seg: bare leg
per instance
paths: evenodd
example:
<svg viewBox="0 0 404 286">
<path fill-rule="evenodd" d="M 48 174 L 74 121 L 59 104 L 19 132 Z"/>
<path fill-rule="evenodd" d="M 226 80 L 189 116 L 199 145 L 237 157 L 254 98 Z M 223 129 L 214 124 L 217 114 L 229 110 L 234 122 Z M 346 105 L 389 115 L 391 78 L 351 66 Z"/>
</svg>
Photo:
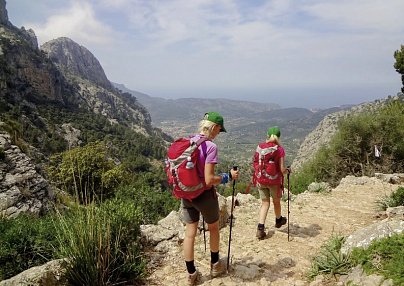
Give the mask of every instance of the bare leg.
<svg viewBox="0 0 404 286">
<path fill-rule="evenodd" d="M 265 224 L 265 221 L 267 216 L 268 210 L 270 206 L 270 200 L 268 199 L 262 199 L 262 202 L 260 210 L 259 219 L 259 224 Z"/>
<path fill-rule="evenodd" d="M 190 261 L 194 260 L 194 246 L 195 238 L 197 231 L 198 222 L 194 222 L 196 223 L 186 224 L 185 236 L 183 245 L 184 249 L 184 255 L 185 261 Z"/>
<path fill-rule="evenodd" d="M 218 252 L 219 250 L 220 237 L 219 228 L 219 221 L 217 221 L 211 224 L 208 224 L 208 227 L 210 235 L 210 248 L 211 252 Z"/>
<path fill-rule="evenodd" d="M 280 218 L 281 214 L 281 207 L 280 198 L 273 198 L 274 210 L 274 211 L 276 218 Z"/>
</svg>

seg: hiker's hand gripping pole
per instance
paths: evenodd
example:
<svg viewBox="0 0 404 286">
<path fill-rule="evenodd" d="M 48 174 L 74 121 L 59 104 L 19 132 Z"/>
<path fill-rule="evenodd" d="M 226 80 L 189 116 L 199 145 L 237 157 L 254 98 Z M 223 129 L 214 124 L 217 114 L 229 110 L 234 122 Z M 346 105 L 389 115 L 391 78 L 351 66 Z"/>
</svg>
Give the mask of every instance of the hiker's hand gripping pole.
<svg viewBox="0 0 404 286">
<path fill-rule="evenodd" d="M 229 239 L 228 248 L 227 265 L 227 271 L 229 270 L 230 258 L 230 252 L 231 238 L 232 230 L 233 216 L 234 202 L 235 186 L 236 180 L 234 179 L 233 178 L 232 196 L 231 208 L 230 221 Z M 233 166 L 233 170 L 236 171 L 237 171 L 238 166 Z"/>
</svg>

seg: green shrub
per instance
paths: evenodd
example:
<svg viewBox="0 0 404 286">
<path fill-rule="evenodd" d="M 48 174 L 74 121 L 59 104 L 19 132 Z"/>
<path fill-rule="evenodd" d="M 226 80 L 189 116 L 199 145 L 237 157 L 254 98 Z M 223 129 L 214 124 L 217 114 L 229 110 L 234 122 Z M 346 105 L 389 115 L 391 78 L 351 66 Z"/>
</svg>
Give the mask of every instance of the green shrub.
<svg viewBox="0 0 404 286">
<path fill-rule="evenodd" d="M 325 243 L 321 248 L 318 254 L 314 258 L 313 256 L 311 267 L 308 274 L 309 278 L 313 279 L 315 277 L 321 274 L 324 274 L 333 276 L 337 274 L 346 274 L 350 268 L 350 259 L 349 255 L 345 255 L 340 252 L 341 248 L 346 238 L 337 235 L 333 235 L 330 240 Z"/>
<path fill-rule="evenodd" d="M 116 168 L 113 162 L 109 160 L 106 147 L 102 143 L 96 142 L 82 147 L 76 148 L 51 157 L 48 172 L 51 179 L 59 187 L 71 194 L 76 196 L 81 202 L 90 202 L 95 198 L 110 197 L 113 190 L 119 183 L 123 176 L 123 170 Z M 117 175 L 115 178 L 111 175 Z"/>
<path fill-rule="evenodd" d="M 404 187 L 401 187 L 396 190 L 396 191 L 391 194 L 391 198 L 393 202 L 393 203 L 390 207 L 404 206 Z"/>
<path fill-rule="evenodd" d="M 178 200 L 168 191 L 156 191 L 147 185 L 140 186 L 136 185 L 134 186 L 128 186 L 122 187 L 117 191 L 116 196 L 118 199 L 130 202 L 132 203 L 132 207 L 143 209 L 143 220 L 141 224 L 155 224 L 161 219 L 165 217 L 173 210 L 179 210 L 180 200 Z"/>
<path fill-rule="evenodd" d="M 388 279 L 393 279 L 394 285 L 404 285 L 404 234 L 397 234 L 390 237 L 375 241 L 366 249 L 359 248 L 353 249 L 351 258 L 354 265 L 361 264 L 367 273 L 375 273 L 383 276 Z"/>
<path fill-rule="evenodd" d="M 296 187 L 294 193 L 298 193 L 304 191 L 311 182 L 327 182 L 333 187 L 337 185 L 341 179 L 348 175 L 361 176 L 365 175 L 369 176 L 373 176 L 375 172 L 391 173 L 404 171 L 404 132 L 404 103 L 397 100 L 392 102 L 377 110 L 371 110 L 361 113 L 351 115 L 344 119 L 338 122 L 338 131 L 331 139 L 328 145 L 323 147 L 314 155 L 312 159 L 304 164 L 298 174 L 293 174 L 296 178 Z M 374 147 L 376 144 L 381 150 L 382 156 L 381 160 L 376 159 L 374 155 Z"/>
<path fill-rule="evenodd" d="M 309 170 L 310 166 L 309 165 L 305 165 L 303 170 L 297 173 L 292 173 L 290 177 L 290 189 L 292 193 L 297 194 L 305 192 L 308 188 L 309 185 L 317 180 L 314 172 Z"/>
<path fill-rule="evenodd" d="M 145 270 L 145 263 L 141 255 L 139 242 L 140 224 L 142 217 L 142 209 L 134 207 L 130 202 L 114 199 L 103 203 L 100 208 L 92 205 L 75 209 L 65 217 L 60 215 L 57 224 L 57 236 L 59 243 L 59 256 L 68 258 L 66 277 L 71 285 L 113 285 L 130 281 L 134 281 L 143 277 Z"/>
<path fill-rule="evenodd" d="M 390 194 L 390 196 L 386 196 L 376 202 L 378 209 L 385 211 L 388 207 L 391 207 L 404 206 L 404 187 L 399 187 L 396 191 Z"/>
<path fill-rule="evenodd" d="M 36 266 L 41 265 L 54 258 L 54 248 L 57 244 L 55 234 L 55 230 L 52 217 L 48 217 L 38 218 L 27 215 L 19 215 L 16 219 L 10 219 L 0 218 L 0 281 L 11 277 L 29 268 Z"/>
</svg>

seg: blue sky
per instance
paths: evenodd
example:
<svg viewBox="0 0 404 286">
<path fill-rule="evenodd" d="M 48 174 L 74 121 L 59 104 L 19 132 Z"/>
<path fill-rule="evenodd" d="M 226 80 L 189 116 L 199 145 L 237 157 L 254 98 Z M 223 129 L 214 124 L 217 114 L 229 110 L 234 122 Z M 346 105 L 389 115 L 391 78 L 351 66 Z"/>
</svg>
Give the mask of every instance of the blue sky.
<svg viewBox="0 0 404 286">
<path fill-rule="evenodd" d="M 345 104 L 355 104 L 394 95 L 401 89 L 400 75 L 393 69 L 394 59 L 393 54 L 404 42 L 404 1 L 398 0 L 160 0 L 6 0 L 9 19 L 16 27 L 33 28 L 40 44 L 65 35 L 88 49 L 97 57 L 111 81 L 124 84 L 129 88 L 155 97 L 174 98 L 189 97 L 224 98 L 277 103 L 284 107 L 327 107 Z"/>
</svg>

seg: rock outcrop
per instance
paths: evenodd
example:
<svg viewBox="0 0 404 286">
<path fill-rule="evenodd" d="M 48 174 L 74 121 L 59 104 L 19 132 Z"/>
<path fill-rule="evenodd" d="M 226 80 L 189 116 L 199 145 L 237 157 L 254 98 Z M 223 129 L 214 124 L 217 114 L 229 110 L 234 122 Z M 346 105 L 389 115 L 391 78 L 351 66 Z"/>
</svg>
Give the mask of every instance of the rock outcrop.
<svg viewBox="0 0 404 286">
<path fill-rule="evenodd" d="M 341 249 L 342 254 L 346 254 L 353 248 L 362 248 L 366 249 L 374 240 L 378 240 L 389 237 L 395 234 L 398 234 L 404 232 L 404 220 L 401 218 L 397 219 L 386 219 L 380 222 L 376 222 L 364 228 L 358 230 L 352 234 L 348 236 L 344 244 Z"/>
<path fill-rule="evenodd" d="M 41 286 L 56 286 L 68 285 L 64 277 L 65 269 L 64 271 L 63 265 L 64 259 L 59 259 L 57 260 L 53 260 L 43 265 L 31 268 L 9 279 L 0 282 L 0 286 L 16 286 L 20 285 Z"/>
<path fill-rule="evenodd" d="M 54 63 L 65 68 L 68 72 L 92 82 L 107 89 L 112 89 L 112 85 L 107 78 L 101 65 L 94 55 L 89 50 L 66 37 L 62 37 L 46 42 L 41 46 L 41 50 L 45 51 Z"/>
<path fill-rule="evenodd" d="M 5 0 L 0 0 L 0 24 L 7 25 L 9 24 L 8 15 L 6 8 L 6 4 Z"/>
<path fill-rule="evenodd" d="M 10 136 L 0 130 L 0 149 L 3 153 L 0 157 L 0 214 L 9 217 L 14 217 L 22 213 L 30 213 L 36 215 L 40 215 L 50 208 L 51 204 L 54 200 L 54 195 L 52 190 L 48 183 L 37 171 L 34 164 L 28 156 L 21 152 L 19 148 L 11 143 Z"/>
<path fill-rule="evenodd" d="M 34 30 L 30 29 L 26 30 L 25 27 L 21 27 L 21 32 L 25 37 L 30 44 L 33 49 L 38 49 L 38 41 L 36 36 Z"/>
<path fill-rule="evenodd" d="M 62 97 L 65 81 L 54 65 L 50 63 L 37 47 L 37 43 L 35 35 L 32 30 L 18 29 L 11 25 L 0 25 L 0 77 L 1 95 L 11 101 L 20 102 L 25 99 L 29 101 L 40 101 L 47 100 L 65 102 Z"/>
</svg>

